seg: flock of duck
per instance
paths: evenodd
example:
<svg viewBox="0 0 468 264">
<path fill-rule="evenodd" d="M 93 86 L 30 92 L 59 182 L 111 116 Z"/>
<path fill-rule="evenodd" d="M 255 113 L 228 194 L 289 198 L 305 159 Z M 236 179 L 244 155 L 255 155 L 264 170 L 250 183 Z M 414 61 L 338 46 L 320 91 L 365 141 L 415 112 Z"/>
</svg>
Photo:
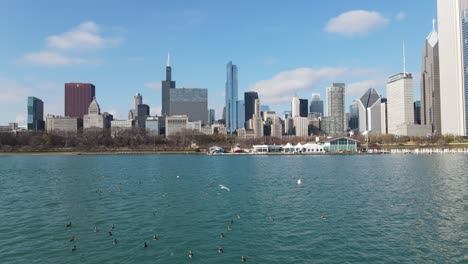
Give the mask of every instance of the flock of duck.
<svg viewBox="0 0 468 264">
<path fill-rule="evenodd" d="M 227 227 L 227 231 L 232 231 L 232 224 L 233 226 L 235 220 L 231 219 Z M 113 224 L 108 232 L 109 237 L 112 237 L 114 229 L 117 228 Z M 188 258 L 192 259 L 193 257 L 194 259 L 194 254 L 191 248 L 188 252 Z M 230 191 L 230 189 L 222 185 L 219 185 L 220 189 L 228 191 Z M 69 222 L 64 226 L 68 229 L 72 228 L 72 222 Z M 75 242 L 75 237 L 73 234 L 69 240 L 70 244 Z M 77 251 L 77 246 L 74 244 L 71 249 L 71 253 Z M 222 254 L 223 253 L 224 253 L 222 246 L 218 246 L 218 253 Z M 225 235 L 222 231 L 219 235 L 220 240 L 221 239 L 225 239 Z M 157 241 L 159 239 L 157 235 L 153 235 L 152 239 L 153 241 Z M 114 246 L 118 244 L 118 241 L 115 237 L 112 242 Z M 247 258 L 243 255 L 241 257 L 241 262 L 246 262 Z M 143 248 L 148 248 L 148 243 L 145 241 L 143 244 Z M 95 233 L 99 232 L 99 228 L 95 225 L 94 230 Z M 100 189 L 96 191 L 101 198 L 102 189 L 101 191 Z M 241 218 L 239 214 L 237 214 L 237 219 Z M 119 193 L 121 190 L 119 187 L 118 189 Z M 177 179 L 179 179 L 179 176 L 177 176 Z M 155 215 L 155 212 L 153 212 L 153 215 Z M 141 180 L 139 183 L 141 184 Z"/>
</svg>

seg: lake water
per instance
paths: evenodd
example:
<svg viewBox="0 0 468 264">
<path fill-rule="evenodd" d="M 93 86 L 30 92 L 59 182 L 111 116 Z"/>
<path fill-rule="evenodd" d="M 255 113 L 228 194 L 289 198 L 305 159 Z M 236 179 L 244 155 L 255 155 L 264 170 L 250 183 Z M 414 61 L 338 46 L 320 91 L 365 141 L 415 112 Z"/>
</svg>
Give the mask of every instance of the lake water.
<svg viewBox="0 0 468 264">
<path fill-rule="evenodd" d="M 195 155 L 104 155 L 97 156 L 0 156 L 0 263 L 241 263 L 241 255 L 247 256 L 247 263 L 468 263 L 468 155 L 295 156 L 234 156 L 230 157 Z M 188 259 L 188 250 L 193 250 L 194 258 Z M 217 253 L 218 246 L 222 246 L 224 254 Z M 231 190 L 221 189 L 218 185 L 223 185 Z M 227 230 L 232 218 L 232 230 Z M 152 240 L 153 235 L 159 236 L 157 241 Z M 224 238 L 218 237 L 221 232 L 225 234 Z M 75 244 L 77 251 L 70 251 Z M 72 227 L 65 227 L 71 221 Z"/>
</svg>

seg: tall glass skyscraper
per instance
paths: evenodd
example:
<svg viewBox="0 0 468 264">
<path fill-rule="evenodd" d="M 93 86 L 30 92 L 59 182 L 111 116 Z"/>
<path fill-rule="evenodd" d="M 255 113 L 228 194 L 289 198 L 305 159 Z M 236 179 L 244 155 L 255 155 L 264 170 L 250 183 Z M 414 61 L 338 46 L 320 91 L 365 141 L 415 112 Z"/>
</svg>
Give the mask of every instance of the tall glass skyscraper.
<svg viewBox="0 0 468 264">
<path fill-rule="evenodd" d="M 165 116 L 167 115 L 171 115 L 170 110 L 170 89 L 175 89 L 176 87 L 176 82 L 172 80 L 172 68 L 170 62 L 170 55 L 168 54 L 167 62 L 166 67 L 166 80 L 162 81 L 162 90 L 161 88 L 162 94 L 162 102 L 161 115 Z"/>
<path fill-rule="evenodd" d="M 30 96 L 28 99 L 27 111 L 28 113 L 28 121 L 27 126 L 28 130 L 33 131 L 44 130 L 45 125 L 44 118 L 44 110 L 43 101 L 35 97 Z"/>
<path fill-rule="evenodd" d="M 238 112 L 237 108 L 238 94 L 238 71 L 237 66 L 232 64 L 232 62 L 229 62 L 226 67 L 227 77 L 225 93 L 226 98 L 225 106 L 226 126 L 228 133 L 232 133 L 236 131 L 237 127 L 237 120 L 238 120 L 237 116 Z"/>
<path fill-rule="evenodd" d="M 245 115 L 245 122 L 247 122 L 252 118 L 255 113 L 255 100 L 258 99 L 259 99 L 258 94 L 257 92 L 245 92 L 244 95 Z M 249 126 L 245 125 L 246 128 Z"/>
<path fill-rule="evenodd" d="M 312 100 L 311 100 L 309 112 L 314 113 L 320 114 L 320 116 L 324 117 L 324 104 L 323 100 L 321 100 L 320 94 L 312 94 Z"/>
</svg>

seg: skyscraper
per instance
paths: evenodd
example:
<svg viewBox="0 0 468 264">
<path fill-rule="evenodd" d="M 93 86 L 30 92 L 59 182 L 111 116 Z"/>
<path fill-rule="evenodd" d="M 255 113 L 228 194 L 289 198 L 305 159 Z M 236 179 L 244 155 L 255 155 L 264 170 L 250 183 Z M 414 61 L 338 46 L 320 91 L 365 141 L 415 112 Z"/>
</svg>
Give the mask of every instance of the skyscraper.
<svg viewBox="0 0 468 264">
<path fill-rule="evenodd" d="M 303 117 L 308 117 L 309 108 L 308 101 L 307 99 L 300 99 L 300 108 L 299 106 L 300 110 L 300 116 Z"/>
<path fill-rule="evenodd" d="M 135 113 L 137 116 L 138 105 L 144 104 L 143 103 L 143 99 L 141 94 L 139 93 L 137 93 L 134 97 L 134 107 Z"/>
<path fill-rule="evenodd" d="M 150 116 L 150 108 L 148 105 L 144 104 L 140 104 L 137 106 L 136 113 L 136 122 L 135 126 L 138 128 L 145 129 L 146 127 L 146 121 L 148 116 Z"/>
<path fill-rule="evenodd" d="M 440 88 L 440 79 L 439 56 L 439 39 L 438 34 L 435 28 L 435 19 L 433 22 L 433 30 L 426 39 L 422 52 L 421 79 L 420 85 L 421 87 L 421 107 L 420 111 L 421 123 L 423 125 L 432 125 L 432 132 L 437 133 L 441 133 L 441 127 Z"/>
<path fill-rule="evenodd" d="M 209 109 L 208 114 L 208 125 L 212 125 L 215 121 L 215 109 Z"/>
<path fill-rule="evenodd" d="M 240 128 L 245 128 L 245 104 L 243 100 L 239 100 L 238 102 L 237 100 L 237 127 Z"/>
<path fill-rule="evenodd" d="M 421 123 L 421 101 L 415 101 L 414 104 L 414 123 L 420 125 Z"/>
<path fill-rule="evenodd" d="M 300 98 L 296 95 L 295 95 L 292 100 L 291 105 L 292 117 L 300 117 Z"/>
<path fill-rule="evenodd" d="M 320 94 L 315 94 L 312 94 L 312 100 L 311 100 L 309 112 L 314 113 L 320 114 L 320 116 L 324 117 L 324 107 L 323 100 L 321 100 Z"/>
<path fill-rule="evenodd" d="M 370 134 L 381 134 L 382 130 L 381 125 L 381 97 L 378 93 L 374 88 L 369 88 L 364 94 L 358 101 L 359 121 L 359 131 L 362 133 L 366 132 Z"/>
<path fill-rule="evenodd" d="M 176 89 L 170 89 L 170 106 L 169 111 L 170 115 L 187 115 L 189 119 L 189 122 L 200 121 L 204 124 L 208 124 L 208 90 L 203 88 L 178 88 Z"/>
<path fill-rule="evenodd" d="M 228 133 L 232 133 L 236 131 L 237 127 L 237 116 L 238 86 L 238 71 L 237 66 L 232 64 L 232 62 L 229 62 L 226 67 L 227 78 L 225 90 L 226 102 L 225 101 L 226 113 L 226 126 Z"/>
<path fill-rule="evenodd" d="M 407 127 L 414 124 L 414 116 L 413 93 L 413 78 L 411 73 L 401 73 L 390 77 L 387 84 L 388 108 L 388 133 L 393 135 L 406 136 L 407 134 Z"/>
<path fill-rule="evenodd" d="M 44 130 L 45 126 L 44 117 L 44 108 L 43 101 L 35 97 L 29 96 L 28 99 L 27 111 L 28 113 L 28 121 L 27 126 L 28 130 L 33 131 Z"/>
<path fill-rule="evenodd" d="M 329 129 L 328 134 L 340 134 L 344 132 L 347 125 L 345 125 L 346 120 L 345 119 L 345 83 L 333 83 L 332 86 L 327 88 L 327 107 L 328 113 Z"/>
<path fill-rule="evenodd" d="M 259 98 L 257 92 L 245 92 L 244 95 L 245 115 L 245 122 L 247 123 L 253 117 L 255 110 L 255 100 Z M 249 126 L 245 125 L 246 128 Z"/>
<path fill-rule="evenodd" d="M 349 125 L 348 125 L 351 131 L 359 130 L 359 100 L 353 100 L 352 104 L 350 106 L 350 116 Z"/>
<path fill-rule="evenodd" d="M 463 136 L 468 134 L 468 119 L 466 114 L 468 111 L 468 80 L 468 72 L 465 70 L 468 66 L 468 59 L 463 59 L 468 53 L 468 11 L 468 0 L 438 0 L 439 38 L 440 85 L 441 89 L 440 97 L 441 121 L 442 134 L 451 134 Z"/>
<path fill-rule="evenodd" d="M 260 101 L 259 99 L 255 99 L 254 115 L 253 116 L 252 120 L 254 132 L 254 138 L 259 138 L 264 136 L 264 130 L 263 121 L 260 115 Z"/>
<path fill-rule="evenodd" d="M 65 83 L 65 116 L 67 117 L 78 118 L 82 119 L 86 115 L 90 104 L 95 96 L 95 85 L 88 83 Z"/>
<path fill-rule="evenodd" d="M 162 82 L 162 102 L 161 106 L 162 106 L 161 110 L 161 114 L 162 116 L 171 115 L 170 110 L 170 90 L 176 88 L 176 82 L 172 80 L 172 69 L 170 63 L 170 54 L 168 54 L 167 62 L 166 67 L 166 80 Z"/>
</svg>

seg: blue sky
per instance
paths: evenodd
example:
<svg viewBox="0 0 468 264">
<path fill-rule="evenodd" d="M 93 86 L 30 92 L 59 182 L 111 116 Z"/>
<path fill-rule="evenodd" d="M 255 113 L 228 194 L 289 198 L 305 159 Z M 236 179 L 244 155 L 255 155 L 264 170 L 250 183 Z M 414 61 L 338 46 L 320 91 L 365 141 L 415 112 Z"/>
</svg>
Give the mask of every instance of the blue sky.
<svg viewBox="0 0 468 264">
<path fill-rule="evenodd" d="M 164 77 L 167 52 L 171 53 L 173 75 L 178 87 L 209 88 L 209 107 L 215 109 L 219 118 L 224 103 L 225 65 L 230 60 L 239 67 L 239 98 L 243 97 L 243 91 L 257 90 L 263 103 L 280 113 L 290 108 L 290 100 L 294 94 L 310 99 L 312 93 L 320 93 L 325 98 L 325 88 L 332 82 L 347 82 L 347 101 L 357 98 L 371 85 L 385 96 L 385 78 L 402 71 L 402 41 L 406 43 L 408 71 L 415 74 L 415 98 L 419 98 L 419 82 L 421 51 L 426 37 L 432 29 L 432 19 L 436 17 L 436 0 L 425 1 L 425 6 L 418 1 L 335 0 L 321 1 L 298 0 L 280 1 L 224 1 L 218 0 L 126 1 L 52 0 L 44 1 L 0 0 L 0 9 L 0 125 L 14 120 L 25 123 L 27 96 L 32 95 L 44 100 L 46 114 L 63 114 L 63 83 L 68 82 L 89 82 L 96 85 L 97 98 L 102 110 L 111 112 L 122 119 L 126 117 L 135 93 L 140 92 L 154 114 L 160 114 L 160 82 Z"/>
</svg>

